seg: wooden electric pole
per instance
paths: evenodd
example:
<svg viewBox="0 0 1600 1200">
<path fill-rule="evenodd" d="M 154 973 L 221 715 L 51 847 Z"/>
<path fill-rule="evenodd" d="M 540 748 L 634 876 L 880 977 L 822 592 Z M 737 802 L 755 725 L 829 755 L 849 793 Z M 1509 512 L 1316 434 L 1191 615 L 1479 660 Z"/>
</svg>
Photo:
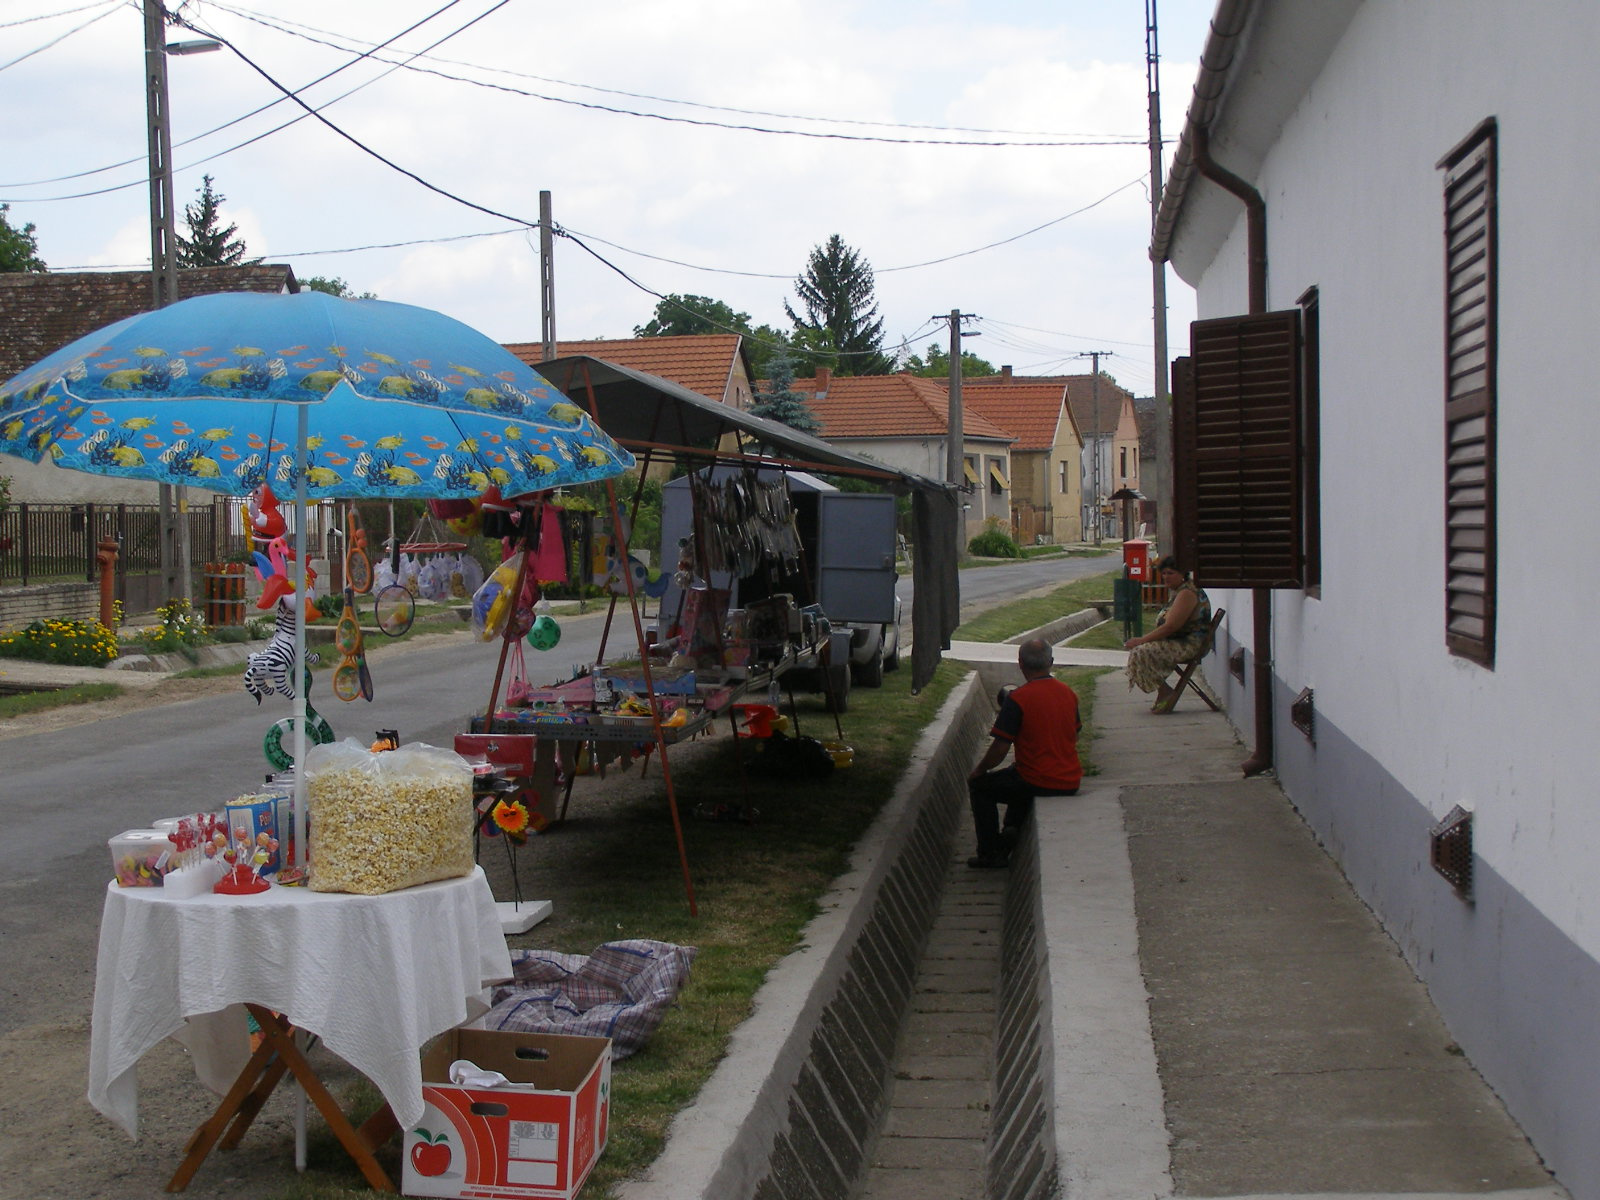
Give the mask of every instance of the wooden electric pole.
<svg viewBox="0 0 1600 1200">
<path fill-rule="evenodd" d="M 556 357 L 556 340 L 554 304 L 552 211 L 551 192 L 543 189 L 539 195 L 540 214 L 539 229 L 540 265 L 540 294 L 542 361 L 550 361 Z"/>
</svg>

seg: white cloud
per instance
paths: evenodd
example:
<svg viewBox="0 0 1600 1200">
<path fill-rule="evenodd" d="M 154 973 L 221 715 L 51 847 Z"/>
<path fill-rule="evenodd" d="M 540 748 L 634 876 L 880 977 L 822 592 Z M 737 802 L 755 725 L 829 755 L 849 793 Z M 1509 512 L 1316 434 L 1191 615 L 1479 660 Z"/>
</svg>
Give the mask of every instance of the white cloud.
<svg viewBox="0 0 1600 1200">
<path fill-rule="evenodd" d="M 540 189 L 552 190 L 558 224 L 638 251 L 729 271 L 774 273 L 775 280 L 690 270 L 592 242 L 594 249 L 650 289 L 718 296 L 760 322 L 784 325 L 782 303 L 811 248 L 836 231 L 880 270 L 943 257 L 1011 237 L 1095 201 L 1148 169 L 1144 147 L 980 149 L 782 136 L 618 115 L 399 71 L 326 108 L 326 118 L 424 180 L 497 212 L 535 220 Z M 438 69 L 574 101 L 734 125 L 781 126 L 779 119 L 676 105 L 549 82 L 550 78 L 722 106 L 858 120 L 1140 136 L 1145 128 L 1143 12 L 1090 0 L 874 0 L 683 0 L 618 0 L 608 4 L 506 6 L 438 49 Z M 19 184 L 133 158 L 133 165 L 84 179 L 1 191 L 17 218 L 37 223 L 42 254 L 52 265 L 139 264 L 148 258 L 140 21 L 131 8 L 0 75 L 15 145 L 0 173 Z M 879 274 L 878 295 L 891 340 L 956 307 L 1063 334 L 1039 337 L 1033 361 L 1015 353 L 1017 367 L 1090 348 L 1094 338 L 1150 342 L 1147 198 L 1140 187 L 1010 245 L 920 270 Z M 312 119 L 198 166 L 198 162 L 291 117 L 287 104 L 175 152 L 180 206 L 210 171 L 252 253 L 277 261 L 294 253 L 442 237 L 503 227 L 504 220 L 459 205 L 382 165 Z M 538 337 L 537 254 L 518 236 L 289 259 L 299 275 L 340 275 L 356 289 L 441 309 L 506 340 Z M 650 316 L 656 301 L 568 241 L 557 243 L 557 328 L 564 337 L 624 336 Z M 191 137 L 276 97 L 256 72 L 227 53 L 172 60 L 172 106 L 177 137 Z M 188 8 L 287 86 L 302 86 L 350 56 L 234 17 L 217 4 Z M 423 0 L 274 0 L 269 21 L 376 41 L 433 11 Z M 1209 0 L 1165 0 L 1165 127 L 1180 128 L 1188 81 L 1211 8 Z M 305 93 L 317 105 L 380 71 L 362 63 Z M 965 135 L 817 122 L 810 131 L 909 138 Z M 463 20 L 451 12 L 396 44 L 416 50 Z M 128 188 L 92 199 L 46 200 L 119 183 Z M 68 26 L 66 20 L 25 27 L 40 43 Z M 50 0 L 13 0 L 19 17 L 49 11 Z M 1186 321 L 1181 288 L 1173 308 Z"/>
</svg>

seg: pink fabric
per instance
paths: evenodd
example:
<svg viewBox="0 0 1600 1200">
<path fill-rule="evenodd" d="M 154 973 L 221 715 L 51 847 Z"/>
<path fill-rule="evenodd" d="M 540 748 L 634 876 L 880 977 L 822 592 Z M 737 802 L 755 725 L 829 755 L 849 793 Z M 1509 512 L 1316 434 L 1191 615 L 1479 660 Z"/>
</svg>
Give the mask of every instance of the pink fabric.
<svg viewBox="0 0 1600 1200">
<path fill-rule="evenodd" d="M 542 582 L 556 582 L 563 583 L 567 581 L 566 558 L 560 518 L 561 510 L 552 505 L 546 504 L 541 507 L 542 512 L 537 551 L 530 567 L 533 577 Z"/>
</svg>

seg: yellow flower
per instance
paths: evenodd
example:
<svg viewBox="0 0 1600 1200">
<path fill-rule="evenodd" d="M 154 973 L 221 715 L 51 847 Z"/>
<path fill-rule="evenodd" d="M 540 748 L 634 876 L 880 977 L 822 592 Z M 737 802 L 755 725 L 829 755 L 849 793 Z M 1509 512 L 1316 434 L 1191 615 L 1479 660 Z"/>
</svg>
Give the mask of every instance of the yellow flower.
<svg viewBox="0 0 1600 1200">
<path fill-rule="evenodd" d="M 527 808 L 519 801 L 510 801 L 500 800 L 492 811 L 492 817 L 497 827 L 506 833 L 514 835 L 521 834 L 527 829 L 530 818 Z"/>
</svg>

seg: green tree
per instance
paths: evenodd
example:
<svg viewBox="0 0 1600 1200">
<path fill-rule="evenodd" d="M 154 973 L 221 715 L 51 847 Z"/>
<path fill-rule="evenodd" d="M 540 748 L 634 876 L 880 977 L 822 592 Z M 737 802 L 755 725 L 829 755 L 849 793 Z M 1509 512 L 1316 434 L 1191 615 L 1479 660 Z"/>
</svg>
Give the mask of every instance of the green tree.
<svg viewBox="0 0 1600 1200">
<path fill-rule="evenodd" d="M 189 231 L 189 237 L 177 236 L 177 268 L 184 269 L 225 266 L 245 265 L 246 245 L 237 236 L 237 225 L 232 223 L 220 229 L 220 207 L 227 197 L 213 189 L 213 178 L 206 173 L 201 188 L 197 190 L 199 201 L 185 206 L 185 222 Z"/>
<path fill-rule="evenodd" d="M 927 349 L 927 360 L 915 354 L 909 356 L 903 369 L 912 374 L 923 377 L 944 379 L 948 377 L 950 361 L 947 351 L 936 343 L 930 343 Z M 999 373 L 989 362 L 969 351 L 963 350 L 961 358 L 961 370 L 963 378 L 995 375 Z"/>
<path fill-rule="evenodd" d="M 804 311 L 803 317 L 785 300 L 785 311 L 795 326 L 796 342 L 815 350 L 820 336 L 825 337 L 827 350 L 833 355 L 835 368 L 842 375 L 884 374 L 892 370 L 893 362 L 883 351 L 883 320 L 878 314 L 873 273 L 869 262 L 834 233 L 826 243 L 813 249 L 804 272 L 795 280 L 795 289 Z"/>
<path fill-rule="evenodd" d="M 753 374 L 758 379 L 767 375 L 769 362 L 776 351 L 789 347 L 789 337 L 782 331 L 767 325 L 751 326 L 749 314 L 738 312 L 724 302 L 710 297 L 682 294 L 670 294 L 658 300 L 653 318 L 644 325 L 633 327 L 635 337 L 690 336 L 733 332 L 744 336 L 743 347 Z"/>
<path fill-rule="evenodd" d="M 0 203 L 0 273 L 47 272 L 47 265 L 38 255 L 34 224 L 29 222 L 19 228 L 12 226 L 6 214 L 9 210 L 9 205 Z"/>
<path fill-rule="evenodd" d="M 734 332 L 747 335 L 751 331 L 749 314 L 737 312 L 724 302 L 709 297 L 683 294 L 669 294 L 658 301 L 653 318 L 644 325 L 633 327 L 634 337 L 689 336 Z"/>
<path fill-rule="evenodd" d="M 316 291 L 347 299 L 377 299 L 376 294 L 371 292 L 356 293 L 341 277 L 314 276 L 300 281 L 302 289 Z"/>
<path fill-rule="evenodd" d="M 822 426 L 807 405 L 804 396 L 791 389 L 795 377 L 793 360 L 787 351 L 780 351 L 772 356 L 768 364 L 767 389 L 757 393 L 749 411 L 754 415 L 776 421 L 802 431 L 816 433 Z"/>
</svg>

